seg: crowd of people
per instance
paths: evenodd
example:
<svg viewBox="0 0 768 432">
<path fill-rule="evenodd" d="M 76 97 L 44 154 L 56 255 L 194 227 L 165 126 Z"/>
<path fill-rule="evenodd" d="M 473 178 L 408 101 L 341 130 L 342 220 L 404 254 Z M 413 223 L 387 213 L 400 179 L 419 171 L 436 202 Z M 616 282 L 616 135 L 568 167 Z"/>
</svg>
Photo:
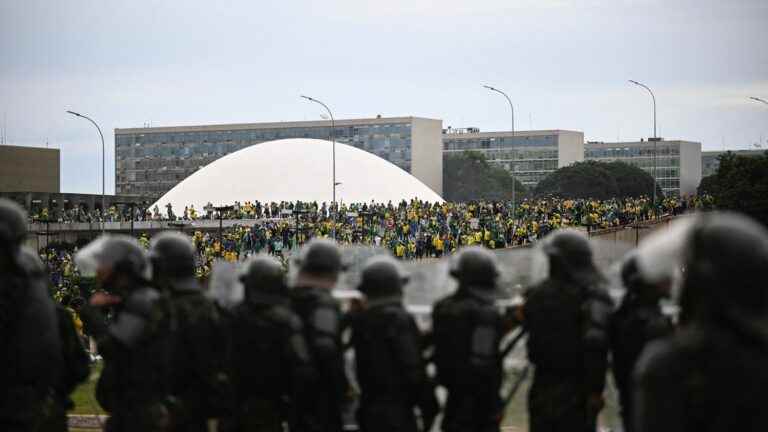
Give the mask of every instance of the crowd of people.
<svg viewBox="0 0 768 432">
<path fill-rule="evenodd" d="M 146 204 L 130 203 L 112 204 L 104 211 L 99 207 L 90 210 L 84 205 L 65 207 L 50 206 L 35 207 L 29 215 L 29 222 L 73 223 L 164 221 L 226 220 L 239 219 L 245 220 L 295 218 L 294 210 L 301 212 L 301 218 L 330 224 L 335 213 L 338 224 L 344 224 L 350 213 L 357 213 L 370 217 L 385 217 L 387 212 L 404 212 L 410 217 L 409 211 L 433 213 L 443 213 L 447 218 L 450 213 L 474 213 L 472 206 L 479 209 L 478 203 L 430 203 L 413 200 L 396 203 L 339 203 L 335 206 L 324 202 L 277 202 L 263 203 L 256 201 L 235 202 L 228 206 L 216 207 L 209 203 L 200 211 L 190 204 L 178 213 L 169 203 L 161 210 L 156 203 L 151 209 Z M 577 216 L 584 217 L 587 209 L 597 214 L 597 220 L 591 222 L 594 226 L 611 225 L 615 222 L 611 216 L 621 219 L 624 213 L 629 220 L 635 217 L 645 218 L 671 211 L 683 211 L 688 208 L 712 206 L 711 196 L 693 196 L 680 198 L 671 197 L 659 200 L 655 208 L 648 197 L 604 200 L 564 200 L 553 198 L 527 198 L 517 202 L 513 214 L 511 201 L 487 203 L 494 214 L 501 213 L 512 219 L 525 219 L 540 213 L 576 212 Z M 474 219 L 480 215 L 473 214 Z"/>
<path fill-rule="evenodd" d="M 618 386 L 625 432 L 766 430 L 768 417 L 763 407 L 768 388 L 766 323 L 768 319 L 768 229 L 742 215 L 711 212 L 688 217 L 646 240 L 621 261 L 621 285 L 625 294 L 616 306 L 606 279 L 594 263 L 592 245 L 583 231 L 562 228 L 544 236 L 535 250 L 548 265 L 526 288 L 522 304 L 501 306 L 496 255 L 484 245 L 464 246 L 453 257 L 448 271 L 459 287 L 432 307 L 430 330 L 420 329 L 402 301 L 407 275 L 398 260 L 388 255 L 373 255 L 364 265 L 356 288 L 362 297 L 342 306 L 331 293 L 345 270 L 338 244 L 326 238 L 314 238 L 301 247 L 295 276 L 287 286 L 286 269 L 274 256 L 257 253 L 232 269 L 245 291 L 238 304 L 225 304 L 209 297 L 195 275 L 196 246 L 187 235 L 166 231 L 151 239 L 147 250 L 129 236 L 103 235 L 62 261 L 73 261 L 93 285 L 78 308 L 85 331 L 94 338 L 104 362 L 95 397 L 109 415 L 105 431 L 206 431 L 213 422 L 221 431 L 341 431 L 354 424 L 362 431 L 430 431 L 438 422 L 442 431 L 499 431 L 509 402 L 519 387 L 504 374 L 505 358 L 522 339 L 534 372 L 528 395 L 529 431 L 597 431 L 607 374 L 613 373 Z M 88 374 L 87 358 L 71 315 L 50 297 L 47 271 L 37 254 L 21 247 L 27 229 L 23 210 L 11 202 L 0 200 L 0 327 L 3 386 L 0 390 L 0 429 L 14 431 L 65 430 L 70 393 Z M 660 304 L 679 285 L 679 316 L 666 316 Z M 354 351 L 354 368 L 346 367 L 347 350 Z M 437 387 L 445 389 L 445 400 L 438 399 Z"/>
<path fill-rule="evenodd" d="M 372 245 L 387 248 L 397 259 L 421 259 L 449 255 L 462 246 L 481 245 L 491 249 L 519 246 L 529 244 L 557 229 L 571 227 L 595 230 L 619 227 L 670 215 L 674 216 L 692 210 L 712 209 L 712 199 L 708 195 L 683 198 L 665 197 L 655 209 L 647 197 L 605 200 L 527 199 L 513 205 L 511 201 L 455 203 L 427 203 L 414 200 L 397 204 L 371 203 L 341 204 L 338 209 L 331 209 L 324 203 L 237 203 L 220 216 L 240 222 L 219 232 L 190 231 L 197 253 L 197 269 L 199 278 L 208 277 L 214 260 L 240 261 L 251 255 L 266 252 L 284 261 L 289 253 L 313 238 L 334 237 L 338 243 Z M 69 285 L 72 273 L 71 248 L 47 250 L 43 255 L 54 276 L 54 286 Z M 219 216 L 210 206 L 204 215 L 198 215 L 193 206 L 188 206 L 178 218 L 190 222 L 204 218 L 211 219 Z M 156 210 L 146 217 L 159 220 L 178 219 L 170 208 L 164 217 Z M 139 242 L 147 248 L 150 240 L 148 233 L 140 233 Z M 109 214 L 120 215 L 113 206 Z M 333 223 L 335 213 L 337 223 Z"/>
</svg>

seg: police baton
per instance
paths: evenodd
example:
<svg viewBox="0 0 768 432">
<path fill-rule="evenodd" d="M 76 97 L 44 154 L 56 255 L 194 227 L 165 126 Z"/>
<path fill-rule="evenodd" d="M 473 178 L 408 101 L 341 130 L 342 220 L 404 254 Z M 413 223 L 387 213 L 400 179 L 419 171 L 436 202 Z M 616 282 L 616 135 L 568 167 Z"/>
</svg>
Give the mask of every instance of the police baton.
<svg viewBox="0 0 768 432">
<path fill-rule="evenodd" d="M 507 357 L 512 351 L 523 337 L 527 334 L 527 330 L 525 328 L 521 328 L 521 329 L 515 337 L 502 349 L 501 354 L 501 358 Z"/>
<path fill-rule="evenodd" d="M 510 389 L 507 395 L 503 398 L 503 402 L 502 406 L 503 410 L 502 412 L 506 412 L 506 408 L 511 402 L 524 381 L 525 381 L 529 373 L 530 369 L 530 364 L 527 364 L 522 371 L 520 375 L 514 383 Z"/>
</svg>

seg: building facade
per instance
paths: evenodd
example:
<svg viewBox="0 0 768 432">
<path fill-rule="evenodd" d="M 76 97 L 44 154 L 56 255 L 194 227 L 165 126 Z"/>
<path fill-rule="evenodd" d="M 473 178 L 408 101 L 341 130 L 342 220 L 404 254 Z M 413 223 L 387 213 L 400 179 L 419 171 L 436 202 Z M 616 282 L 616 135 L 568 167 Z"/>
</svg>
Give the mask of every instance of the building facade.
<svg viewBox="0 0 768 432">
<path fill-rule="evenodd" d="M 658 139 L 642 140 L 638 142 L 589 142 L 585 144 L 585 160 L 614 161 L 621 161 L 640 168 L 654 176 L 658 185 L 667 196 L 683 196 L 695 194 L 702 177 L 702 166 L 701 143 L 681 140 L 666 140 Z"/>
<path fill-rule="evenodd" d="M 702 151 L 702 177 L 706 177 L 714 174 L 718 171 L 720 163 L 719 157 L 724 154 L 730 152 L 738 156 L 755 157 L 766 154 L 767 150 L 737 150 L 733 151 Z"/>
<path fill-rule="evenodd" d="M 552 172 L 560 168 L 584 159 L 584 136 L 582 132 L 561 130 L 483 132 L 476 128 L 458 129 L 448 128 L 443 132 L 443 152 L 447 155 L 469 151 L 476 151 L 482 153 L 490 163 L 501 167 L 511 172 L 515 178 L 527 187 L 532 187 Z"/>
<path fill-rule="evenodd" d="M 0 192 L 35 192 L 58 193 L 60 189 L 60 150 L 56 149 L 3 145 L 0 148 Z"/>
<path fill-rule="evenodd" d="M 331 121 L 304 121 L 298 122 L 236 124 L 178 127 L 159 127 L 124 129 L 115 129 L 116 194 L 144 195 L 158 198 L 197 170 L 223 156 L 241 149 L 264 142 L 289 138 L 302 138 L 329 139 L 331 135 Z M 413 117 L 379 118 L 336 120 L 333 134 L 337 142 L 348 144 L 374 154 L 394 164 L 413 175 L 437 193 L 442 195 L 441 120 Z M 290 177 L 290 161 L 274 161 L 286 165 L 286 177 Z"/>
</svg>

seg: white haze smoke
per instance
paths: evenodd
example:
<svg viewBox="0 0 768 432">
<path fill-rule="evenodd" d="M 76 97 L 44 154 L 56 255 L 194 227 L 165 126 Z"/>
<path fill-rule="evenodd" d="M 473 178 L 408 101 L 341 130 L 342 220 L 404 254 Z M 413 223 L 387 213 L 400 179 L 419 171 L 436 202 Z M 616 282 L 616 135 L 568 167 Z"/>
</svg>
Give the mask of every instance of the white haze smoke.
<svg viewBox="0 0 768 432">
<path fill-rule="evenodd" d="M 223 261 L 216 261 L 213 266 L 210 279 L 209 288 L 207 292 L 207 296 L 223 308 L 230 309 L 236 306 L 242 302 L 244 298 L 244 287 L 239 278 L 240 273 L 236 264 Z"/>
</svg>

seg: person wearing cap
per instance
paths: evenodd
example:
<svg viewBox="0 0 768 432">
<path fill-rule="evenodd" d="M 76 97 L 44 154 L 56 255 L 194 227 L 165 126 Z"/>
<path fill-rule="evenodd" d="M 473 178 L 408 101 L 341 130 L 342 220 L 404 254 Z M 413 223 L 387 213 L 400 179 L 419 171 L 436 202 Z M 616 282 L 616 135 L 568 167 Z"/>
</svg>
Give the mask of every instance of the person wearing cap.
<svg viewBox="0 0 768 432">
<path fill-rule="evenodd" d="M 413 318 L 403 307 L 403 287 L 407 278 L 397 261 L 388 255 L 370 257 L 364 266 L 358 290 L 366 297 L 362 311 L 355 313 L 351 320 L 352 334 L 351 342 L 355 353 L 357 380 L 361 388 L 362 394 L 357 416 L 362 431 L 370 432 L 387 431 L 413 432 L 430 430 L 439 409 L 433 385 L 429 380 L 422 355 L 423 345 L 420 333 Z M 421 414 L 420 426 L 415 414 L 416 407 Z"/>
<path fill-rule="evenodd" d="M 83 275 L 95 275 L 97 285 L 102 289 L 91 296 L 88 304 L 81 309 L 81 316 L 87 330 L 97 341 L 99 352 L 105 362 L 96 389 L 96 398 L 104 410 L 110 415 L 105 426 L 105 432 L 127 432 L 140 431 L 159 432 L 169 430 L 171 420 L 168 399 L 170 392 L 169 379 L 172 365 L 168 362 L 168 347 L 170 343 L 169 317 L 159 292 L 150 286 L 149 263 L 144 251 L 135 240 L 127 236 L 115 235 L 103 235 L 75 254 L 75 262 Z M 111 323 L 107 324 L 106 315 L 112 315 Z"/>
<path fill-rule="evenodd" d="M 631 377 L 638 359 L 646 346 L 651 342 L 667 336 L 673 333 L 674 327 L 670 319 L 663 314 L 660 303 L 661 299 L 669 297 L 672 280 L 670 275 L 658 281 L 650 281 L 639 271 L 636 254 L 630 253 L 621 266 L 621 279 L 626 292 L 617 310 L 612 314 L 610 322 L 610 342 L 612 357 L 612 371 L 619 393 L 622 420 L 625 432 L 634 431 L 633 424 L 632 399 L 634 390 Z"/>
<path fill-rule="evenodd" d="M 605 286 L 605 280 L 595 265 L 589 240 L 581 232 L 566 229 L 557 231 L 544 238 L 539 247 L 543 262 L 548 269 L 544 280 L 527 289 L 522 310 L 523 327 L 528 331 L 527 351 L 529 360 L 536 368 L 528 399 L 530 432 L 586 431 L 595 432 L 597 416 L 602 408 L 608 355 L 608 323 L 613 304 Z"/>
<path fill-rule="evenodd" d="M 332 291 L 343 268 L 340 250 L 333 241 L 318 238 L 310 241 L 302 248 L 298 261 L 298 274 L 291 295 L 293 309 L 303 322 L 304 335 L 308 345 L 314 368 L 318 376 L 318 381 L 312 390 L 315 402 L 312 412 L 316 430 L 322 432 L 337 432 L 342 430 L 342 413 L 349 400 L 350 388 L 345 371 L 341 335 L 341 314 L 340 305 L 332 296 Z"/>
<path fill-rule="evenodd" d="M 448 392 L 442 423 L 442 430 L 446 432 L 485 432 L 498 431 L 503 416 L 500 389 L 503 375 L 500 342 L 509 329 L 500 313 L 495 306 L 495 301 L 500 295 L 497 285 L 499 270 L 495 255 L 484 247 L 470 246 L 460 250 L 454 258 L 451 276 L 458 281 L 458 289 L 452 294 L 436 303 L 432 315 L 433 323 L 434 355 L 438 381 Z"/>
<path fill-rule="evenodd" d="M 204 294 L 195 276 L 195 249 L 189 236 L 173 231 L 166 231 L 152 238 L 149 250 L 153 285 L 166 296 L 171 319 L 171 332 L 170 361 L 173 365 L 169 379 L 172 401 L 173 431 L 206 431 L 208 419 L 220 416 L 226 403 L 227 383 L 224 374 L 224 340 L 218 310 Z"/>
<path fill-rule="evenodd" d="M 24 258 L 29 255 L 21 247 L 27 232 L 27 216 L 19 205 L 9 200 L 0 198 L 0 430 L 13 432 L 36 430 L 42 420 L 45 413 L 51 409 L 52 400 L 49 395 L 58 382 L 62 361 L 62 349 L 55 306 L 49 294 L 45 275 L 36 262 Z"/>
</svg>

